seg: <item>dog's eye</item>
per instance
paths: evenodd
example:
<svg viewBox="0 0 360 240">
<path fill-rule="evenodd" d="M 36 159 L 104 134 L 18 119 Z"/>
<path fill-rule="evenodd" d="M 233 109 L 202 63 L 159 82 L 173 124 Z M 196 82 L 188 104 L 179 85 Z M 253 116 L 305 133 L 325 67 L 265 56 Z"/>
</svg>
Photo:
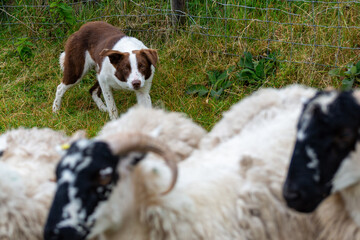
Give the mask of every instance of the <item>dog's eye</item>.
<svg viewBox="0 0 360 240">
<path fill-rule="evenodd" d="M 129 66 L 125 66 L 123 69 L 123 72 L 127 73 L 131 71 L 129 70 L 131 70 Z"/>
<path fill-rule="evenodd" d="M 138 66 L 140 70 L 145 70 L 146 67 L 144 66 L 146 65 L 140 64 Z"/>
</svg>

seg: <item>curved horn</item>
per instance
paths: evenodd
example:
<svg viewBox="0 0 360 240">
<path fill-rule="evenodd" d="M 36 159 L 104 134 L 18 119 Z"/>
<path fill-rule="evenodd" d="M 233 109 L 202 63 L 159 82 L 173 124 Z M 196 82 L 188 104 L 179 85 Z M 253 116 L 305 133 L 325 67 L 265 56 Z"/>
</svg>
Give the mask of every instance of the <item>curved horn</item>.
<svg viewBox="0 0 360 240">
<path fill-rule="evenodd" d="M 169 187 L 166 191 L 160 194 L 164 195 L 170 192 L 176 184 L 178 172 L 176 161 L 176 156 L 165 144 L 154 138 L 143 134 L 135 133 L 126 133 L 124 134 L 119 134 L 108 136 L 103 140 L 108 143 L 111 150 L 114 155 L 124 155 L 130 152 L 136 151 L 145 153 L 150 151 L 155 153 L 159 155 L 164 158 L 165 162 L 170 169 L 172 173 L 172 179 L 171 183 Z"/>
</svg>

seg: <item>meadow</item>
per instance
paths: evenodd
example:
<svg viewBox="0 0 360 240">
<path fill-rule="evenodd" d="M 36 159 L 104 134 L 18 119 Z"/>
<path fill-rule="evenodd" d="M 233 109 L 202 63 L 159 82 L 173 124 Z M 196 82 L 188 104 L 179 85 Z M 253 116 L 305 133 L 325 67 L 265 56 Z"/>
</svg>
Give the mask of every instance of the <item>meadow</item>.
<svg viewBox="0 0 360 240">
<path fill-rule="evenodd" d="M 153 82 L 151 93 L 153 106 L 171 111 L 183 112 L 208 130 L 221 118 L 223 112 L 235 103 L 260 88 L 269 87 L 281 88 L 286 85 L 297 83 L 321 89 L 328 87 L 341 88 L 343 78 L 331 77 L 328 72 L 337 67 L 346 68 L 346 64 L 359 62 L 360 46 L 360 3 L 355 1 L 351 3 L 325 1 L 317 3 L 313 1 L 243 1 L 241 6 L 233 0 L 219 2 L 194 0 L 187 3 L 187 20 L 184 26 L 177 26 L 173 24 L 167 1 L 86 1 L 78 3 L 74 1 L 30 1 L 15 0 L 0 4 L 0 134 L 11 128 L 26 127 L 46 127 L 65 131 L 68 135 L 79 129 L 85 129 L 89 136 L 94 136 L 109 119 L 108 114 L 98 110 L 88 91 L 95 79 L 94 71 L 84 77 L 82 82 L 67 92 L 64 97 L 61 110 L 55 115 L 51 110 L 56 88 L 62 77 L 58 59 L 68 36 L 79 28 L 84 22 L 92 20 L 103 20 L 119 27 L 127 34 L 139 38 L 149 47 L 157 49 L 160 59 Z M 120 114 L 136 103 L 135 93 L 115 90 L 114 95 Z M 358 86 L 356 80 L 352 87 Z"/>
</svg>

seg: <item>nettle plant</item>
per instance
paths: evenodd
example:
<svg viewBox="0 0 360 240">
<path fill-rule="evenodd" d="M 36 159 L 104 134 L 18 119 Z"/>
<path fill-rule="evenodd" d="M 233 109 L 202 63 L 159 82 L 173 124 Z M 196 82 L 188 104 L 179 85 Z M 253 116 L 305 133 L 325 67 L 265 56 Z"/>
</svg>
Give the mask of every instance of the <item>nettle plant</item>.
<svg viewBox="0 0 360 240">
<path fill-rule="evenodd" d="M 360 76 L 360 62 L 359 60 L 356 64 L 352 63 L 347 64 L 345 67 L 333 69 L 329 71 L 329 75 L 334 77 L 338 77 L 342 82 L 341 86 L 342 90 L 348 90 L 352 89 L 357 80 Z"/>
<path fill-rule="evenodd" d="M 35 46 L 32 42 L 28 41 L 30 40 L 26 37 L 23 38 L 19 38 L 17 42 L 15 42 L 16 50 L 21 61 L 26 62 L 26 60 L 34 57 L 33 48 Z"/>
<path fill-rule="evenodd" d="M 208 97 L 212 97 L 215 99 L 219 99 L 220 97 L 225 95 L 226 91 L 225 90 L 231 87 L 234 83 L 238 83 L 240 82 L 247 85 L 255 85 L 259 86 L 268 76 L 274 74 L 276 70 L 277 65 L 277 61 L 276 59 L 277 53 L 270 54 L 266 57 L 254 57 L 250 52 L 245 52 L 239 63 L 235 66 L 232 66 L 225 70 L 224 71 L 214 70 L 207 71 L 208 81 L 206 85 L 200 84 L 194 84 L 187 88 L 186 93 L 192 95 L 196 94 L 201 97 L 204 96 Z"/>
<path fill-rule="evenodd" d="M 51 2 L 49 6 L 50 7 L 50 11 L 55 18 L 56 18 L 57 22 L 65 22 L 68 26 L 69 27 L 74 26 L 76 23 L 76 19 L 74 13 L 73 8 L 66 4 L 64 1 L 60 0 L 56 0 L 56 1 Z"/>
<path fill-rule="evenodd" d="M 230 73 L 234 70 L 235 66 L 229 68 L 224 71 L 213 70 L 207 71 L 208 78 L 208 82 L 207 86 L 202 85 L 200 84 L 196 84 L 189 87 L 186 91 L 186 93 L 191 95 L 196 94 L 200 96 L 208 96 L 212 97 L 218 100 L 223 93 L 225 89 L 229 88 L 232 84 L 233 82 L 229 79 Z"/>
<path fill-rule="evenodd" d="M 251 84 L 255 84 L 263 82 L 269 75 L 273 75 L 275 73 L 277 61 L 277 53 L 270 53 L 266 58 L 261 56 L 255 59 L 250 52 L 245 52 L 243 57 L 240 60 L 238 66 L 242 68 L 236 75 L 239 81 L 243 81 Z"/>
</svg>

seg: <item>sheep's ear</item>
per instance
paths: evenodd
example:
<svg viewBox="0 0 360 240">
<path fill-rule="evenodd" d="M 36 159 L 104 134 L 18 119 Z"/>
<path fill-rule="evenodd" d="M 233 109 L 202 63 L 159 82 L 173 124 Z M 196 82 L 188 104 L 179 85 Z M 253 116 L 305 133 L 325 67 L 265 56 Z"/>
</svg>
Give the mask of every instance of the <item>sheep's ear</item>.
<svg viewBox="0 0 360 240">
<path fill-rule="evenodd" d="M 134 171 L 132 170 L 145 158 L 147 154 L 145 153 L 136 152 L 132 152 L 121 158 L 120 163 L 121 167 L 126 169 L 130 171 Z"/>
<path fill-rule="evenodd" d="M 69 142 L 71 143 L 83 138 L 86 138 L 87 136 L 86 131 L 82 130 L 79 130 L 77 131 L 71 135 L 70 140 Z"/>
<path fill-rule="evenodd" d="M 56 146 L 56 151 L 62 156 L 64 156 L 67 152 L 67 151 L 70 147 L 72 143 L 80 139 L 82 139 L 86 138 L 86 132 L 83 130 L 79 130 L 74 133 L 73 133 L 68 142 L 64 143 L 60 145 Z"/>
<path fill-rule="evenodd" d="M 323 90 L 328 92 L 336 90 L 333 86 L 329 86 L 325 88 L 325 89 Z"/>
<path fill-rule="evenodd" d="M 357 102 L 357 104 L 359 104 L 360 106 L 360 90 L 354 90 L 353 95 L 353 96 Z"/>
<path fill-rule="evenodd" d="M 57 145 L 55 148 L 55 149 L 60 156 L 62 157 L 66 155 L 67 151 L 70 147 L 71 144 L 69 143 L 64 143 L 60 145 Z"/>
<path fill-rule="evenodd" d="M 119 63 L 123 58 L 129 55 L 129 53 L 124 53 L 119 51 L 106 49 L 104 49 L 100 52 L 100 56 L 101 56 L 105 57 L 108 56 L 111 63 L 111 64 L 115 65 Z"/>
</svg>

